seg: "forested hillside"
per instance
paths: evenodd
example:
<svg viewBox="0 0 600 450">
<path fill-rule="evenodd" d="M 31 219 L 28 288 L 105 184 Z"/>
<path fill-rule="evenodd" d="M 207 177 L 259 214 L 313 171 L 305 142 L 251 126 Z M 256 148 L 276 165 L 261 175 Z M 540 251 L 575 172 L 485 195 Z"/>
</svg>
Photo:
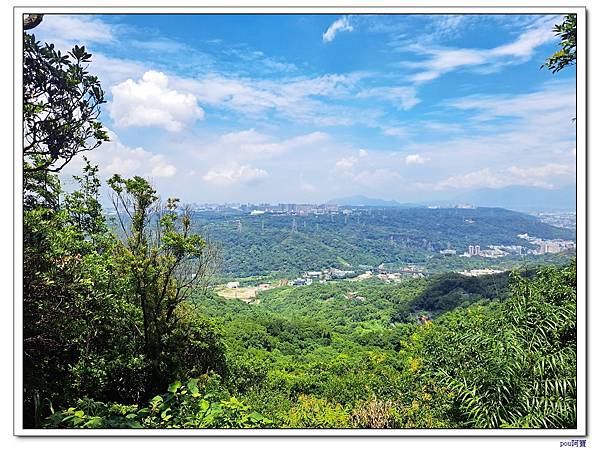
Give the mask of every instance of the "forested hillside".
<svg viewBox="0 0 600 450">
<path fill-rule="evenodd" d="M 193 312 L 214 326 L 223 345 L 224 369 L 170 384 L 168 393 L 153 397 L 146 407 L 82 400 L 55 414 L 45 423 L 50 426 L 85 427 L 214 427 L 368 428 L 569 427 L 575 426 L 575 264 L 561 269 L 549 268 L 527 278 L 515 275 L 508 284 L 506 277 L 490 277 L 480 280 L 443 276 L 434 281 L 417 279 L 398 288 L 372 282 L 341 282 L 330 285 L 275 289 L 261 294 L 259 305 L 224 299 L 209 293 L 194 296 Z M 442 298 L 457 291 L 464 293 L 460 304 L 435 305 L 427 312 L 422 301 L 434 291 Z M 362 301 L 349 293 L 361 293 Z M 426 315 L 436 311 L 433 321 Z"/>
<path fill-rule="evenodd" d="M 525 233 L 545 239 L 574 239 L 574 231 L 542 223 L 538 218 L 522 213 L 496 208 L 457 209 L 391 208 L 363 208 L 349 215 L 317 215 L 297 216 L 270 214 L 255 216 L 233 212 L 194 212 L 193 217 L 194 228 L 199 232 L 223 244 L 223 273 L 239 277 L 270 274 L 275 271 L 285 274 L 331 267 L 389 264 L 428 263 L 428 259 L 449 247 L 461 253 L 466 251 L 469 245 L 519 245 L 529 248 L 536 248 L 516 235 Z M 454 268 L 476 266 L 475 262 L 461 261 L 454 257 L 452 261 Z M 439 268 L 432 262 L 431 269 L 435 271 Z"/>
</svg>

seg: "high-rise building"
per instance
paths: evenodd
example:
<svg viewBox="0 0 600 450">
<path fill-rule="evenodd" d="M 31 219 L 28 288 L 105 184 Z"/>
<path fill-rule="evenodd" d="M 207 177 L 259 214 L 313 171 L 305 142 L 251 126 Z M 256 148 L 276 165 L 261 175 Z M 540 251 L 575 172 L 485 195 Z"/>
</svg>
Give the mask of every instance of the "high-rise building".
<svg viewBox="0 0 600 450">
<path fill-rule="evenodd" d="M 475 254 L 474 251 L 474 247 L 473 245 L 469 245 L 468 249 L 468 253 L 471 257 L 472 256 Z"/>
<path fill-rule="evenodd" d="M 477 245 L 475 247 L 475 255 L 479 255 L 480 253 L 480 247 L 481 246 Z"/>
</svg>

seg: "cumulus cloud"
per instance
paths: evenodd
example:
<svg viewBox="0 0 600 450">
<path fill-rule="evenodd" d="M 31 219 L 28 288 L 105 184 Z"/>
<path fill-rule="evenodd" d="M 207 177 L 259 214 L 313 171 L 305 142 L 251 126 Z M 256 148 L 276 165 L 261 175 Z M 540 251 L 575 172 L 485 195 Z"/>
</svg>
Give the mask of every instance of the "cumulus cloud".
<svg viewBox="0 0 600 450">
<path fill-rule="evenodd" d="M 94 52 L 91 64 L 91 72 L 98 76 L 101 81 L 103 86 L 112 86 L 121 83 L 130 78 L 141 78 L 147 70 L 147 65 L 139 61 L 110 57 L 102 53 Z"/>
<path fill-rule="evenodd" d="M 111 88 L 113 99 L 109 106 L 109 113 L 116 125 L 121 127 L 142 126 L 158 126 L 172 132 L 180 132 L 187 126 L 204 117 L 204 110 L 198 106 L 196 97 L 190 93 L 179 92 L 169 88 L 169 78 L 164 73 L 155 71 L 147 71 L 139 81 L 128 80 Z"/>
<path fill-rule="evenodd" d="M 126 177 L 136 176 L 136 175 L 148 178 L 165 178 L 174 176 L 177 172 L 176 167 L 169 162 L 168 158 L 164 155 L 151 152 L 141 147 L 130 147 L 124 144 L 119 138 L 117 134 L 112 131 L 108 130 L 110 141 L 103 143 L 98 149 L 91 152 L 87 152 L 85 155 L 92 163 L 98 165 L 102 176 L 110 176 L 116 173 Z M 71 164 L 67 166 L 73 173 L 77 173 L 83 165 L 83 158 L 79 155 Z"/>
<path fill-rule="evenodd" d="M 323 42 L 331 42 L 336 37 L 337 33 L 345 31 L 352 32 L 353 28 L 349 20 L 349 16 L 345 16 L 339 19 L 338 19 L 331 24 L 322 37 Z"/>
<path fill-rule="evenodd" d="M 249 165 L 232 164 L 224 167 L 218 167 L 210 169 L 202 178 L 206 182 L 219 186 L 230 186 L 236 184 L 250 184 L 258 182 L 268 177 L 268 172 L 262 169 L 253 167 Z"/>
<path fill-rule="evenodd" d="M 339 185 L 343 185 L 354 186 L 359 185 L 365 187 L 390 189 L 394 187 L 398 181 L 403 179 L 402 175 L 397 169 L 397 162 L 394 157 L 384 152 L 372 152 L 364 149 L 360 149 L 353 155 L 347 156 L 340 158 L 335 162 L 332 172 L 332 179 Z"/>
<path fill-rule="evenodd" d="M 411 155 L 407 155 L 405 159 L 405 163 L 409 165 L 414 164 L 423 164 L 428 161 L 428 158 L 422 156 L 418 154 L 409 154 Z"/>
</svg>

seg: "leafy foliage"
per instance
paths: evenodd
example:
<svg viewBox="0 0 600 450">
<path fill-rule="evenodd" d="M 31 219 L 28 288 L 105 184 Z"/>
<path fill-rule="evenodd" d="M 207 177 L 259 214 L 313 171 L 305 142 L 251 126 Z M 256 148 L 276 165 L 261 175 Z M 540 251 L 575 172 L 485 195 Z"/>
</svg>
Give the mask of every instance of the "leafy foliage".
<svg viewBox="0 0 600 450">
<path fill-rule="evenodd" d="M 571 65 L 576 63 L 577 51 L 577 14 L 567 14 L 562 23 L 555 25 L 553 31 L 561 39 L 560 46 L 560 50 L 551 55 L 541 67 L 546 67 L 554 73 L 558 72 Z"/>
<path fill-rule="evenodd" d="M 259 413 L 252 410 L 234 397 L 218 400 L 213 394 L 201 392 L 198 379 L 191 378 L 184 384 L 177 380 L 169 385 L 167 393 L 155 396 L 142 408 L 115 403 L 106 404 L 87 399 L 78 400 L 76 407 L 71 407 L 63 411 L 56 412 L 47 419 L 44 426 L 55 428 L 215 428 L 268 428 L 272 422 Z"/>
<path fill-rule="evenodd" d="M 140 177 L 125 179 L 115 174 L 108 182 L 113 194 L 113 202 L 124 238 L 117 248 L 116 257 L 128 287 L 124 294 L 129 301 L 141 308 L 143 321 L 144 354 L 150 365 L 149 379 L 145 389 L 147 393 L 154 392 L 186 364 L 183 360 L 171 356 L 178 354 L 176 347 L 186 341 L 194 347 L 188 346 L 183 352 L 195 357 L 202 345 L 197 336 L 201 336 L 200 326 L 181 321 L 184 300 L 203 279 L 205 264 L 204 254 L 205 242 L 200 235 L 191 233 L 189 211 L 178 217 L 177 211 L 178 199 L 169 199 L 164 207 L 159 202 L 155 191 L 146 180 Z M 206 362 L 213 369 L 223 365 L 219 362 L 211 360 Z"/>
<path fill-rule="evenodd" d="M 128 276 L 135 268 L 125 246 L 108 228 L 98 199 L 100 183 L 97 177 L 97 168 L 87 163 L 82 176 L 75 177 L 81 188 L 63 196 L 57 179 L 56 188 L 56 206 L 51 208 L 44 205 L 33 206 L 24 212 L 24 342 L 24 410 L 26 426 L 37 426 L 52 405 L 58 407 L 71 403 L 76 399 L 91 396 L 99 400 L 138 402 L 156 393 L 153 387 L 162 379 L 205 373 L 210 370 L 225 373 L 225 356 L 220 334 L 212 320 L 180 303 L 190 277 L 182 285 L 165 276 L 164 266 L 153 266 L 145 275 L 147 280 L 163 283 L 168 287 L 162 298 L 156 290 L 150 293 L 164 302 L 163 309 L 153 310 L 152 323 L 162 334 L 152 336 L 159 342 L 160 350 L 155 353 L 148 352 L 144 330 L 144 310 L 132 294 L 137 286 Z M 196 261 L 202 239 L 179 230 L 176 225 L 181 220 L 168 211 L 161 218 L 160 225 L 164 238 L 161 251 L 153 250 L 155 259 L 145 263 L 177 264 L 182 264 L 191 253 Z M 188 273 L 185 268 L 170 266 L 168 273 L 178 275 Z M 174 299 L 180 302 L 173 306 Z"/>
<path fill-rule="evenodd" d="M 108 140 L 108 136 L 98 119 L 100 111 L 99 106 L 106 101 L 99 80 L 87 71 L 92 56 L 82 47 L 76 45 L 68 54 L 63 54 L 51 44 L 42 45 L 36 41 L 35 36 L 24 32 L 23 103 L 24 137 L 23 148 L 25 173 L 39 171 L 58 172 L 78 153 L 95 149 L 103 142 Z"/>
<path fill-rule="evenodd" d="M 81 394 L 113 392 L 131 400 L 138 398 L 139 393 L 134 386 L 144 361 L 134 356 L 140 337 L 130 325 L 140 317 L 135 307 L 123 301 L 119 294 L 124 288 L 118 267 L 111 255 L 117 245 L 104 223 L 94 187 L 97 183 L 95 168 L 88 165 L 79 181 L 84 186 L 66 197 L 65 201 L 71 208 L 54 209 L 39 207 L 25 211 L 24 216 L 23 312 L 24 316 L 24 380 L 26 409 L 37 408 L 42 401 L 57 403 L 61 399 L 68 400 L 76 391 Z M 122 377 L 129 377 L 132 382 L 127 392 L 117 386 Z"/>
<path fill-rule="evenodd" d="M 551 428 L 573 428 L 576 424 L 576 267 L 574 262 L 564 269 L 547 268 L 542 270 L 534 280 L 528 280 L 515 275 L 512 295 L 507 302 L 488 308 L 479 307 L 450 313 L 434 324 L 422 329 L 420 338 L 423 342 L 422 352 L 425 365 L 431 375 L 455 394 L 460 415 L 468 426 L 480 428 L 516 427 Z"/>
</svg>

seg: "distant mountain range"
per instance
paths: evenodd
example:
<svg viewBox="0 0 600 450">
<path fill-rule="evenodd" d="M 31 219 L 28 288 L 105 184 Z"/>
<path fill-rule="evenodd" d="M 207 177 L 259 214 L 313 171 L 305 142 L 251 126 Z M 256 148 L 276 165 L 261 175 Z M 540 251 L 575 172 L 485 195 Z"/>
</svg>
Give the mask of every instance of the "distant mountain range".
<svg viewBox="0 0 600 450">
<path fill-rule="evenodd" d="M 575 185 L 553 189 L 514 185 L 502 188 L 486 188 L 464 191 L 459 194 L 454 193 L 437 199 L 417 202 L 408 202 L 402 203 L 395 200 L 386 200 L 358 195 L 332 199 L 328 203 L 350 206 L 362 206 L 408 208 L 423 207 L 429 205 L 449 206 L 459 204 L 471 204 L 475 206 L 490 207 L 497 207 L 525 212 L 532 212 L 574 210 L 576 206 L 576 196 Z"/>
</svg>

